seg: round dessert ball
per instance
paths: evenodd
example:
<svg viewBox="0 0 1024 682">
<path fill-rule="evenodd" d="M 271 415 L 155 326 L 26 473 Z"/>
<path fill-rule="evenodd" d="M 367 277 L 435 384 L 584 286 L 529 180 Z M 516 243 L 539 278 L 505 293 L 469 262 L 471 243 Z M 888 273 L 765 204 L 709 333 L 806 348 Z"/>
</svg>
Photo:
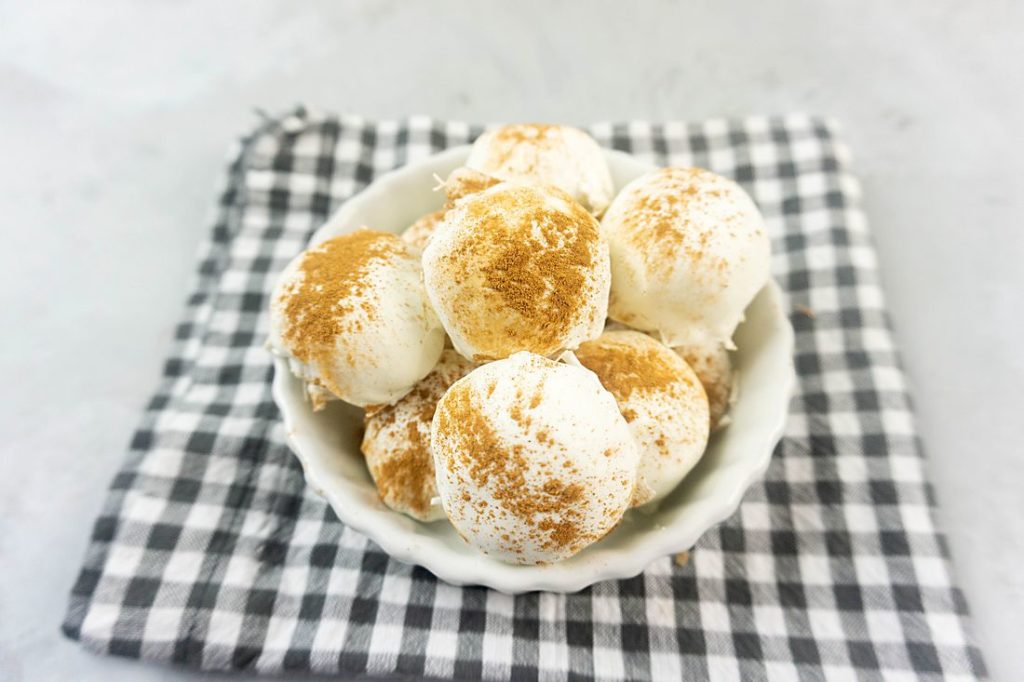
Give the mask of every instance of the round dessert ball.
<svg viewBox="0 0 1024 682">
<path fill-rule="evenodd" d="M 736 395 L 735 375 L 729 353 L 723 345 L 717 345 L 709 348 L 692 346 L 673 348 L 681 356 L 694 371 L 704 388 L 707 395 L 710 411 L 710 425 L 712 431 L 728 423 L 727 414 L 729 409 L 735 401 Z"/>
<path fill-rule="evenodd" d="M 603 151 L 594 139 L 581 130 L 570 126 L 538 124 L 519 124 L 502 126 L 485 132 L 473 144 L 467 163 L 469 167 L 500 179 L 553 185 L 565 191 L 594 215 L 600 215 L 608 206 L 614 193 L 612 179 Z"/>
<path fill-rule="evenodd" d="M 504 358 L 522 350 L 550 357 L 599 335 L 605 321 L 611 276 L 608 248 L 593 217 L 563 192 L 554 188 L 510 183 L 502 183 L 458 200 L 440 222 L 422 255 L 424 281 L 430 299 L 456 350 L 477 363 Z"/>
<path fill-rule="evenodd" d="M 414 250 L 396 235 L 364 229 L 330 239 L 298 255 L 281 274 L 272 293 L 270 347 L 275 353 L 288 359 L 292 372 L 306 383 L 314 409 L 320 409 L 328 399 L 338 398 L 358 406 L 392 403 L 403 396 L 434 367 L 444 346 L 444 332 L 429 303 L 422 287 L 420 262 Z"/>
<path fill-rule="evenodd" d="M 651 172 L 630 182 L 613 201 L 602 221 L 602 230 L 610 245 L 613 276 L 609 313 L 611 318 L 643 331 L 657 332 L 666 344 L 705 347 L 721 344 L 731 347 L 731 336 L 744 315 L 744 310 L 769 277 L 770 245 L 763 220 L 753 201 L 738 184 L 704 169 L 670 167 Z"/>
<path fill-rule="evenodd" d="M 590 371 L 524 352 L 480 367 L 454 384 L 439 402 L 432 426 L 431 439 L 439 494 L 447 517 L 466 541 L 484 553 L 510 563 L 535 564 L 556 562 L 572 556 L 613 529 L 629 506 L 634 493 L 639 450 L 613 398 Z"/>
<path fill-rule="evenodd" d="M 403 231 L 401 235 L 402 240 L 416 248 L 421 250 L 425 247 L 437 225 L 442 220 L 445 210 L 439 210 L 422 216 Z"/>
<path fill-rule="evenodd" d="M 581 345 L 575 354 L 581 364 L 595 373 L 602 383 L 613 395 L 640 448 L 638 482 L 634 505 L 660 500 L 673 490 L 700 459 L 706 448 L 709 432 L 709 405 L 698 377 L 682 358 L 667 347 L 643 333 L 632 331 L 612 331 Z"/>
<path fill-rule="evenodd" d="M 501 183 L 501 179 L 480 172 L 471 168 L 463 166 L 452 171 L 442 186 L 446 199 L 445 208 L 450 208 L 461 199 L 469 195 L 477 193 Z"/>
<path fill-rule="evenodd" d="M 731 355 L 724 345 L 720 344 L 711 347 L 685 346 L 677 346 L 672 349 L 684 359 L 700 380 L 708 399 L 710 414 L 710 427 L 712 432 L 728 423 L 728 411 L 735 402 L 737 395 L 737 385 Z M 609 319 L 604 328 L 604 332 L 632 330 L 626 325 Z"/>
<path fill-rule="evenodd" d="M 437 403 L 454 382 L 471 371 L 476 366 L 452 350 L 445 350 L 435 368 L 406 395 L 392 405 L 368 408 L 365 419 L 365 432 L 361 447 L 369 470 L 383 502 L 392 509 L 423 521 L 432 521 L 445 517 L 440 505 L 430 503 L 437 495 L 433 460 L 430 450 L 430 429 Z"/>
<path fill-rule="evenodd" d="M 401 236 L 403 240 L 422 251 L 426 246 L 437 226 L 442 220 L 447 210 L 453 206 L 460 199 L 470 194 L 476 193 L 500 183 L 499 179 L 484 174 L 466 167 L 460 167 L 453 171 L 441 186 L 446 196 L 445 206 L 441 209 L 422 216 L 402 232 Z"/>
</svg>

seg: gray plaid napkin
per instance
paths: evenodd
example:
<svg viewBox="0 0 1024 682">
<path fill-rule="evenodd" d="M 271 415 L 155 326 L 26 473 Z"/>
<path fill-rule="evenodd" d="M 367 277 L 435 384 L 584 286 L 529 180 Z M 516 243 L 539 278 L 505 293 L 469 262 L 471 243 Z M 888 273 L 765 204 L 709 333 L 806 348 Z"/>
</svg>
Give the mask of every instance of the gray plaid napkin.
<svg viewBox="0 0 1024 682">
<path fill-rule="evenodd" d="M 537 593 L 513 597 L 480 588 L 457 588 L 438 581 L 428 571 L 392 561 L 367 539 L 341 524 L 322 499 L 305 487 L 300 466 L 288 450 L 270 393 L 271 359 L 261 346 L 267 331 L 267 301 L 274 277 L 336 206 L 388 169 L 473 139 L 480 128 L 419 118 L 378 122 L 299 111 L 261 125 L 234 154 L 216 223 L 202 250 L 197 280 L 161 385 L 132 441 L 129 457 L 114 481 L 73 593 L 63 631 L 93 651 L 212 669 L 310 670 L 328 673 L 507 679 L 756 679 L 984 676 L 984 664 L 967 631 L 965 602 L 950 579 L 944 541 L 937 532 L 902 373 L 892 340 L 857 182 L 849 173 L 847 153 L 830 121 L 804 116 L 684 123 L 595 125 L 590 130 L 601 143 L 655 162 L 703 166 L 738 180 L 757 199 L 773 235 L 775 275 L 791 299 L 799 383 L 785 434 L 764 481 L 753 486 L 736 515 L 704 536 L 685 567 L 665 557 L 635 579 L 602 583 L 573 595 Z"/>
</svg>

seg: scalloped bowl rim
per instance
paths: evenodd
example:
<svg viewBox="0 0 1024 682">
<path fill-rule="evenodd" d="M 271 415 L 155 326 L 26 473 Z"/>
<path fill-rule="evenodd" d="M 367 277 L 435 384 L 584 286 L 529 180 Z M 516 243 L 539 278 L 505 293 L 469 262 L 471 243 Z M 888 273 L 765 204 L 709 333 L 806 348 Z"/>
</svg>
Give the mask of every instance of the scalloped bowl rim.
<svg viewBox="0 0 1024 682">
<path fill-rule="evenodd" d="M 542 566 L 520 566 L 498 562 L 466 544 L 451 542 L 452 529 L 445 521 L 423 524 L 391 510 L 381 503 L 367 474 L 359 480 L 332 472 L 330 457 L 347 454 L 334 452 L 306 423 L 317 419 L 282 357 L 275 357 L 272 395 L 281 412 L 288 444 L 301 463 L 309 487 L 324 497 L 344 524 L 368 537 L 395 560 L 424 567 L 440 579 L 455 585 L 481 585 L 511 594 L 533 591 L 576 592 L 602 580 L 633 578 L 659 558 L 689 550 L 706 531 L 735 513 L 746 490 L 765 473 L 776 445 L 783 435 L 796 378 L 793 363 L 794 333 L 784 312 L 782 291 L 770 280 L 748 310 L 748 314 L 758 305 L 771 325 L 772 362 L 775 379 L 771 398 L 760 402 L 758 423 L 746 426 L 735 420 L 712 438 L 709 453 L 717 447 L 720 433 L 739 428 L 753 429 L 751 451 L 718 472 L 713 468 L 706 474 L 716 479 L 712 495 L 668 505 L 675 493 L 653 509 L 639 508 L 628 513 L 655 527 L 618 538 L 617 549 L 605 548 L 606 538 L 564 562 Z M 424 184 L 436 186 L 435 178 L 464 163 L 470 147 L 462 146 L 415 161 L 385 174 L 342 205 L 312 237 L 311 245 L 363 225 L 362 217 L 394 196 Z M 630 179 L 655 168 L 624 153 L 609 150 L 605 152 L 618 189 Z M 383 219 L 391 225 L 374 225 L 375 229 L 398 231 L 417 217 L 439 207 L 442 199 L 436 196 L 434 208 L 408 209 L 404 224 L 389 214 Z M 350 443 L 348 456 L 362 457 L 358 442 Z M 744 402 L 742 363 L 740 367 L 741 390 L 733 412 Z M 607 537 L 627 532 L 621 526 Z M 429 201 L 419 189 L 421 203 Z"/>
</svg>

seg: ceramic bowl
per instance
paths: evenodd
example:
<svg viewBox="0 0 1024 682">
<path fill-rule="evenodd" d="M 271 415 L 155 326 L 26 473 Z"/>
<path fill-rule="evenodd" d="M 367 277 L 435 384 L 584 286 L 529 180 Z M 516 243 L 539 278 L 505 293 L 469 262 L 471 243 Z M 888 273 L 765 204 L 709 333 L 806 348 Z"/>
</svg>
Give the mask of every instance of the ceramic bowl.
<svg viewBox="0 0 1024 682">
<path fill-rule="evenodd" d="M 734 338 L 740 350 L 735 355 L 739 386 L 729 425 L 715 433 L 702 460 L 680 485 L 660 503 L 630 510 L 614 532 L 562 563 L 543 566 L 511 566 L 488 557 L 461 540 L 446 520 L 424 524 L 387 508 L 379 498 L 360 451 L 362 410 L 336 401 L 320 412 L 313 412 L 299 381 L 290 374 L 284 361 L 276 358 L 272 393 L 284 419 L 289 444 L 303 466 L 308 484 L 328 501 L 341 521 L 368 536 L 395 560 L 420 565 L 448 583 L 486 586 L 509 594 L 539 590 L 573 593 L 601 580 L 633 577 L 658 558 L 690 549 L 704 532 L 734 513 L 748 487 L 763 475 L 784 427 L 795 378 L 793 363 L 793 334 L 778 287 L 771 281 L 752 302 Z M 423 214 L 439 209 L 444 200 L 435 177 L 445 177 L 466 160 L 470 147 L 459 147 L 411 164 L 384 175 L 341 207 L 314 235 L 312 244 L 364 226 L 398 233 Z M 653 167 L 621 152 L 607 151 L 607 157 L 617 189 Z"/>
</svg>

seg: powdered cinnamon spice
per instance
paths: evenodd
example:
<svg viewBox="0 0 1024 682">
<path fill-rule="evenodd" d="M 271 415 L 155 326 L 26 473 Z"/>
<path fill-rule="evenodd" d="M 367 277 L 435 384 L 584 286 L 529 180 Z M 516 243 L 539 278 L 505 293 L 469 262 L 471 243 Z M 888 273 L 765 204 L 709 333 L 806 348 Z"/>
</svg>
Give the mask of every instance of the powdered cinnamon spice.
<svg viewBox="0 0 1024 682">
<path fill-rule="evenodd" d="M 492 164 L 499 168 L 507 164 L 517 149 L 524 145 L 529 145 L 535 149 L 537 157 L 545 150 L 551 149 L 553 145 L 551 135 L 558 127 L 548 124 L 531 123 L 533 124 L 516 124 L 504 126 L 491 133 L 491 150 L 494 156 Z M 517 171 L 521 173 L 527 173 L 533 170 L 533 164 L 528 163 L 517 167 Z"/>
<path fill-rule="evenodd" d="M 300 265 L 301 277 L 284 291 L 285 304 L 284 317 L 287 323 L 282 335 L 293 355 L 302 362 L 328 365 L 336 351 L 337 335 L 360 330 L 362 324 L 360 316 L 372 320 L 379 313 L 363 295 L 370 285 L 366 276 L 374 262 L 408 255 L 407 248 L 396 235 L 364 229 L 331 239 L 307 251 Z"/>
<path fill-rule="evenodd" d="M 446 394 L 438 418 L 437 431 L 453 441 L 452 451 L 460 458 L 459 464 L 476 486 L 487 489 L 502 508 L 531 528 L 527 538 L 547 549 L 559 549 L 582 546 L 594 540 L 582 528 L 582 521 L 579 505 L 586 491 L 577 483 L 566 483 L 552 474 L 538 477 L 541 466 L 530 472 L 530 463 L 519 446 L 508 446 L 497 434 L 470 387 L 464 383 L 455 386 Z M 525 539 L 512 537 L 510 545 Z"/>
<path fill-rule="evenodd" d="M 632 340 L 647 339 L 650 343 L 631 343 L 606 335 L 583 344 L 574 352 L 579 362 L 595 373 L 607 390 L 611 392 L 620 403 L 629 399 L 634 392 L 668 391 L 678 384 L 691 385 L 691 381 L 672 360 L 674 356 L 669 349 L 660 346 L 657 341 L 636 333 Z"/>
<path fill-rule="evenodd" d="M 447 211 L 443 209 L 422 216 L 402 232 L 401 237 L 403 241 L 421 250 L 425 247 L 437 226 Z"/>
<path fill-rule="evenodd" d="M 372 469 L 373 478 L 381 498 L 393 505 L 404 507 L 419 515 L 424 515 L 429 511 L 431 499 L 436 493 L 436 486 L 429 486 L 434 477 L 434 464 L 429 452 L 429 432 L 424 433 L 419 424 L 413 420 L 406 425 L 405 445 L 392 453 L 390 457 Z"/>
<path fill-rule="evenodd" d="M 447 198 L 445 208 L 450 209 L 461 199 L 472 194 L 476 194 L 500 183 L 500 179 L 467 167 L 460 167 L 453 171 L 444 183 L 444 191 Z"/>
<path fill-rule="evenodd" d="M 719 348 L 710 350 L 697 347 L 680 347 L 675 350 L 694 371 L 705 391 L 709 403 L 710 419 L 710 426 L 713 431 L 719 424 L 729 408 L 735 386 L 729 355 L 724 349 Z"/>
<path fill-rule="evenodd" d="M 422 518 L 429 512 L 431 499 L 437 494 L 430 443 L 431 423 L 439 400 L 454 382 L 472 370 L 474 365 L 451 350 L 445 350 L 434 370 L 416 385 L 411 392 L 393 405 L 373 406 L 367 409 L 362 449 L 381 498 L 390 506 Z"/>
<path fill-rule="evenodd" d="M 458 282 L 480 282 L 479 300 L 461 305 L 460 314 L 468 318 L 459 326 L 469 342 L 481 351 L 474 360 L 497 359 L 508 355 L 510 350 L 530 350 L 541 355 L 550 355 L 561 349 L 567 333 L 581 322 L 582 316 L 594 312 L 585 303 L 593 294 L 593 273 L 600 250 L 600 238 L 596 221 L 578 204 L 563 193 L 564 208 L 553 208 L 545 191 L 534 187 L 505 184 L 463 202 L 452 219 L 460 221 L 461 231 L 456 247 L 442 257 L 443 272 Z"/>
<path fill-rule="evenodd" d="M 640 252 L 651 269 L 660 272 L 668 271 L 675 267 L 682 258 L 694 263 L 707 259 L 717 259 L 708 266 L 722 271 L 728 264 L 713 254 L 708 247 L 710 236 L 707 232 L 693 229 L 687 214 L 701 204 L 721 197 L 722 190 L 707 185 L 707 172 L 699 168 L 668 167 L 658 171 L 656 181 L 649 184 L 647 194 L 635 197 L 630 212 L 621 219 L 623 231 Z M 739 217 L 738 214 L 723 220 L 722 229 L 726 229 L 732 220 Z"/>
</svg>

